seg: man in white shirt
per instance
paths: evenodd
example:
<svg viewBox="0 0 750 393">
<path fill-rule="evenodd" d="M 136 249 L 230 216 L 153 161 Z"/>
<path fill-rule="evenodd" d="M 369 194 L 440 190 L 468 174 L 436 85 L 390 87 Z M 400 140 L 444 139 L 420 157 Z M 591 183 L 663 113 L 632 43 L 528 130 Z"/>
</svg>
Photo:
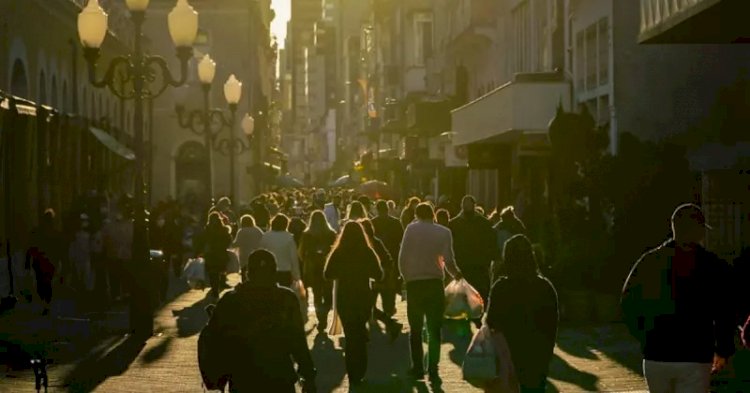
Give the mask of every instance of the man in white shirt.
<svg viewBox="0 0 750 393">
<path fill-rule="evenodd" d="M 428 339 L 428 373 L 431 381 L 439 383 L 438 365 L 440 356 L 441 332 L 445 303 L 444 282 L 444 269 L 455 279 L 461 279 L 462 275 L 455 263 L 452 236 L 450 230 L 434 223 L 434 211 L 430 203 L 420 203 L 415 210 L 416 220 L 406 227 L 399 255 L 399 267 L 407 288 L 407 314 L 410 327 L 410 342 L 412 365 L 409 375 L 418 380 L 424 377 L 423 351 L 421 333 L 426 320 Z"/>
<path fill-rule="evenodd" d="M 340 232 L 340 221 L 341 219 L 339 211 L 339 207 L 341 203 L 341 196 L 337 194 L 333 196 L 331 203 L 326 203 L 323 210 L 329 224 L 334 231 Z"/>
</svg>

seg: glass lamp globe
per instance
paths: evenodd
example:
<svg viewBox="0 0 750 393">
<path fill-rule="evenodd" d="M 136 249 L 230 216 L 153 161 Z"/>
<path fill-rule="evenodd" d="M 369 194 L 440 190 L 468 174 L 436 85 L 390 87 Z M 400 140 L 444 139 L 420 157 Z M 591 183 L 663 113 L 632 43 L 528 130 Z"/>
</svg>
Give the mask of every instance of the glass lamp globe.
<svg viewBox="0 0 750 393">
<path fill-rule="evenodd" d="M 187 2 L 187 0 L 179 0 L 168 16 L 168 26 L 171 37 L 176 47 L 192 47 L 197 36 L 198 28 L 198 14 Z"/>
<path fill-rule="evenodd" d="M 200 61 L 198 65 L 198 72 L 199 80 L 205 85 L 211 84 L 215 76 L 216 64 L 214 60 L 206 53 Z"/>
<path fill-rule="evenodd" d="M 89 0 L 88 5 L 78 14 L 77 23 L 79 38 L 83 46 L 87 48 L 92 48 L 99 49 L 107 33 L 107 27 L 108 15 L 100 6 L 98 0 Z"/>
<path fill-rule="evenodd" d="M 242 90 L 242 84 L 239 80 L 238 81 L 233 73 L 228 79 L 224 85 L 224 95 L 226 100 L 228 104 L 232 105 L 236 105 L 240 101 Z"/>
<path fill-rule="evenodd" d="M 241 126 L 244 133 L 248 137 L 252 135 L 254 131 L 254 118 L 248 114 L 246 113 L 243 118 L 241 122 Z"/>
</svg>

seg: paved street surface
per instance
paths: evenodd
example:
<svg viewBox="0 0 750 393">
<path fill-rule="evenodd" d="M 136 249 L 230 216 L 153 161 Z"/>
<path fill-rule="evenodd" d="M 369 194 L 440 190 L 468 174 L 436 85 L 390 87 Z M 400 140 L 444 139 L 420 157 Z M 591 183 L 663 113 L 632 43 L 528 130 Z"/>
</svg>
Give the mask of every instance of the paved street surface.
<svg viewBox="0 0 750 393">
<path fill-rule="evenodd" d="M 173 281 L 171 290 L 176 296 L 157 315 L 157 335 L 149 340 L 144 346 L 121 335 L 102 340 L 98 345 L 91 348 L 86 358 L 50 366 L 50 391 L 85 392 L 203 392 L 196 358 L 197 336 L 208 319 L 203 309 L 207 304 L 206 291 L 188 290 Z M 630 339 L 621 324 L 593 327 L 568 327 L 561 330 L 559 340 L 551 366 L 549 392 L 582 392 L 586 391 L 629 392 L 645 391 L 639 372 L 639 357 L 636 343 Z M 461 380 L 460 365 L 470 337 L 460 337 L 456 332 L 456 326 L 446 326 L 441 364 L 442 386 L 432 386 L 427 382 L 412 383 L 404 376 L 409 364 L 407 335 L 403 334 L 392 344 L 381 330 L 373 332 L 370 348 L 370 365 L 365 384 L 358 392 L 480 392 Z M 320 392 L 349 392 L 339 338 L 316 337 L 314 316 L 306 326 L 310 332 L 309 340 L 319 372 L 318 385 Z M 34 392 L 33 373 L 29 370 L 8 370 L 0 383 L 0 392 Z M 399 303 L 398 319 L 405 322 L 405 303 Z"/>
</svg>

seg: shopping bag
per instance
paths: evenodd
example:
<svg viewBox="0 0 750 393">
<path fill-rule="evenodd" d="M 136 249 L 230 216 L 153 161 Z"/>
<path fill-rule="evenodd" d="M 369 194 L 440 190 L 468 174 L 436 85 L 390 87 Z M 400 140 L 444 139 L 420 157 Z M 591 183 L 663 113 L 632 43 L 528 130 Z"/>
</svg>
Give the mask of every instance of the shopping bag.
<svg viewBox="0 0 750 393">
<path fill-rule="evenodd" d="M 451 281 L 445 289 L 446 303 L 444 314 L 445 318 L 452 319 L 476 319 L 481 318 L 484 311 L 484 302 L 480 294 L 464 279 Z"/>
<path fill-rule="evenodd" d="M 329 326 L 328 335 L 335 336 L 343 334 L 343 328 L 337 309 L 337 281 L 334 281 L 333 288 L 333 306 L 332 321 Z"/>
<path fill-rule="evenodd" d="M 300 303 L 301 312 L 304 324 L 308 319 L 308 302 L 307 293 L 303 281 L 299 280 L 295 280 L 292 285 L 292 288 L 297 296 Z"/>
<path fill-rule="evenodd" d="M 469 346 L 462 364 L 462 371 L 463 379 L 476 387 L 484 387 L 492 381 L 499 377 L 498 372 L 497 361 L 494 343 L 492 341 L 492 333 L 487 325 L 483 325 L 475 334 Z"/>
<path fill-rule="evenodd" d="M 228 257 L 226 269 L 226 274 L 239 273 L 240 271 L 240 267 L 239 258 L 236 252 L 232 250 L 227 250 Z"/>
</svg>

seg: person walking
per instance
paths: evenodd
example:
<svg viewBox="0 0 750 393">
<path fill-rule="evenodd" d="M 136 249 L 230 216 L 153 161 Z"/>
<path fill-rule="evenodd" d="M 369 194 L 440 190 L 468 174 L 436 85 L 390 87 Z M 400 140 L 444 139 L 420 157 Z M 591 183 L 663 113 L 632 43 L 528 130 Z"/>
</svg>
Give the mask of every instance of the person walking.
<svg viewBox="0 0 750 393">
<path fill-rule="evenodd" d="M 400 216 L 400 220 L 403 228 L 405 228 L 411 223 L 415 220 L 415 211 L 416 207 L 420 202 L 419 198 L 415 197 L 408 198 L 408 200 L 406 205 L 402 211 Z"/>
<path fill-rule="evenodd" d="M 50 306 L 52 298 L 53 282 L 55 272 L 59 269 L 62 256 L 63 245 L 61 233 L 55 229 L 55 213 L 53 209 L 46 209 L 39 226 L 32 232 L 31 241 L 31 246 L 27 255 L 27 264 L 26 268 L 32 268 L 35 274 L 37 294 L 43 303 L 43 315 L 48 315 L 50 311 Z"/>
<path fill-rule="evenodd" d="M 394 261 L 391 255 L 381 239 L 375 236 L 373 224 L 370 219 L 359 220 L 369 241 L 377 255 L 384 273 L 383 279 L 373 283 L 373 302 L 372 309 L 374 318 L 380 321 L 384 324 L 389 335 L 394 342 L 400 333 L 403 326 L 399 323 L 386 310 L 386 304 L 395 301 L 395 292 L 391 285 L 387 280 L 394 275 L 397 269 Z M 377 308 L 377 300 L 379 294 L 381 298 L 382 310 Z"/>
<path fill-rule="evenodd" d="M 398 261 L 401 274 L 406 283 L 407 297 L 407 316 L 410 329 L 411 368 L 410 376 L 416 379 L 423 379 L 425 372 L 423 360 L 422 331 L 426 321 L 428 340 L 427 370 L 431 381 L 440 382 L 438 366 L 440 357 L 441 330 L 445 305 L 445 296 L 443 283 L 445 269 L 455 280 L 463 277 L 455 262 L 452 236 L 450 230 L 434 223 L 434 212 L 430 203 L 420 203 L 415 209 L 416 221 L 406 226 Z"/>
<path fill-rule="evenodd" d="M 383 272 L 376 254 L 362 227 L 358 222 L 350 221 L 344 225 L 343 230 L 326 263 L 324 275 L 327 280 L 337 280 L 336 296 L 337 300 L 337 311 L 340 317 L 346 339 L 345 352 L 345 360 L 347 373 L 350 385 L 356 386 L 361 384 L 365 376 L 367 368 L 367 345 L 368 339 L 367 323 L 370 318 L 372 307 L 372 295 L 371 280 L 382 280 Z"/>
<path fill-rule="evenodd" d="M 496 236 L 488 220 L 476 210 L 476 201 L 473 196 L 467 195 L 462 200 L 462 211 L 448 223 L 452 233 L 456 260 L 468 283 L 474 287 L 481 295 L 486 305 L 490 287 L 490 273 L 493 260 L 497 258 Z M 477 327 L 481 326 L 481 320 L 474 320 Z"/>
<path fill-rule="evenodd" d="M 263 234 L 260 245 L 260 248 L 266 249 L 273 253 L 276 259 L 278 270 L 277 275 L 278 283 L 283 286 L 291 288 L 293 282 L 301 279 L 301 275 L 297 247 L 292 234 L 287 230 L 289 223 L 289 219 L 283 214 L 278 214 L 271 220 L 271 230 Z"/>
<path fill-rule="evenodd" d="M 316 372 L 307 342 L 297 297 L 291 290 L 277 285 L 277 266 L 273 254 L 263 249 L 252 252 L 248 257 L 247 268 L 243 273 L 243 282 L 222 297 L 214 309 L 203 335 L 210 338 L 210 350 L 223 355 L 221 367 L 228 380 L 229 392 L 268 392 L 293 393 L 300 375 L 302 379 L 303 393 L 315 393 Z M 298 367 L 295 371 L 295 362 Z"/>
<path fill-rule="evenodd" d="M 702 244 L 708 227 L 701 208 L 693 204 L 684 204 L 677 207 L 671 216 L 672 238 L 656 249 L 646 252 L 634 265 L 623 288 L 621 304 L 626 323 L 631 333 L 640 341 L 644 358 L 643 369 L 646 382 L 651 392 L 679 393 L 708 392 L 710 388 L 711 374 L 721 371 L 734 351 L 734 338 L 736 326 L 732 296 L 722 296 L 731 280 L 729 265 L 714 254 L 705 249 Z"/>
<path fill-rule="evenodd" d="M 450 215 L 449 211 L 443 208 L 441 208 L 437 210 L 436 215 L 436 223 L 445 227 L 449 227 L 450 223 Z"/>
<path fill-rule="evenodd" d="M 232 241 L 231 234 L 231 228 L 223 223 L 222 218 L 219 212 L 213 212 L 209 214 L 207 226 L 202 234 L 202 245 L 203 255 L 205 259 L 205 268 L 211 287 L 211 293 L 217 300 L 222 290 L 226 284 L 224 276 L 229 259 L 228 249 Z"/>
<path fill-rule="evenodd" d="M 133 224 L 131 210 L 125 203 L 121 203 L 113 221 L 106 224 L 103 230 L 103 240 L 106 259 L 107 274 L 109 294 L 109 302 L 119 301 L 125 293 L 129 293 L 132 288 L 132 277 L 134 272 L 131 271 L 133 232 Z"/>
<path fill-rule="evenodd" d="M 239 254 L 240 266 L 242 270 L 246 269 L 248 258 L 251 253 L 259 248 L 264 233 L 256 226 L 253 216 L 249 215 L 243 215 L 240 219 L 240 227 L 231 246 L 239 249 Z"/>
<path fill-rule="evenodd" d="M 546 379 L 555 344 L 559 318 L 557 294 L 551 282 L 541 275 L 529 239 L 523 235 L 516 235 L 505 243 L 504 259 L 506 268 L 505 273 L 492 286 L 485 322 L 492 332 L 502 333 L 507 341 L 514 367 L 521 388 L 520 393 L 545 392 Z M 490 386 L 485 392 L 501 392 L 496 387 Z"/>
<path fill-rule="evenodd" d="M 331 228 L 338 233 L 340 231 L 341 213 L 340 215 L 341 203 L 341 194 L 337 194 L 332 197 L 332 201 L 330 203 L 326 203 L 323 210 L 327 220 Z"/>
<path fill-rule="evenodd" d="M 526 228 L 522 221 L 516 216 L 514 206 L 508 206 L 499 213 L 500 220 L 493 228 L 496 233 L 498 257 L 493 262 L 492 272 L 493 274 L 493 278 L 502 275 L 502 256 L 504 252 L 504 246 L 506 241 L 512 237 L 519 234 L 526 234 Z"/>
<path fill-rule="evenodd" d="M 313 290 L 315 310 L 318 322 L 317 330 L 320 335 L 327 330 L 328 315 L 332 307 L 332 284 L 324 278 L 324 269 L 327 258 L 336 239 L 336 233 L 331 227 L 322 211 L 316 210 L 310 216 L 308 228 L 303 232 L 299 248 L 299 254 L 306 261 L 303 275 L 305 284 Z"/>
<path fill-rule="evenodd" d="M 369 218 L 363 204 L 358 201 L 354 201 L 349 204 L 346 217 L 344 223 L 351 221 L 355 221 Z"/>
<path fill-rule="evenodd" d="M 403 228 L 401 225 L 400 220 L 390 215 L 387 202 L 383 200 L 376 201 L 377 216 L 371 220 L 374 228 L 374 236 L 382 241 L 393 260 L 393 265 L 384 266 L 385 278 L 382 283 L 380 292 L 383 310 L 388 316 L 392 317 L 396 312 L 396 308 L 395 304 L 396 294 L 401 287 L 400 277 L 395 259 L 398 257 L 403 236 Z"/>
<path fill-rule="evenodd" d="M 75 233 L 74 238 L 69 247 L 68 257 L 73 271 L 74 282 L 74 286 L 84 294 L 93 291 L 94 279 L 91 261 L 92 251 L 91 253 L 92 243 L 91 235 L 89 231 L 89 227 L 90 223 L 88 215 L 84 214 L 80 215 L 79 225 Z"/>
</svg>

